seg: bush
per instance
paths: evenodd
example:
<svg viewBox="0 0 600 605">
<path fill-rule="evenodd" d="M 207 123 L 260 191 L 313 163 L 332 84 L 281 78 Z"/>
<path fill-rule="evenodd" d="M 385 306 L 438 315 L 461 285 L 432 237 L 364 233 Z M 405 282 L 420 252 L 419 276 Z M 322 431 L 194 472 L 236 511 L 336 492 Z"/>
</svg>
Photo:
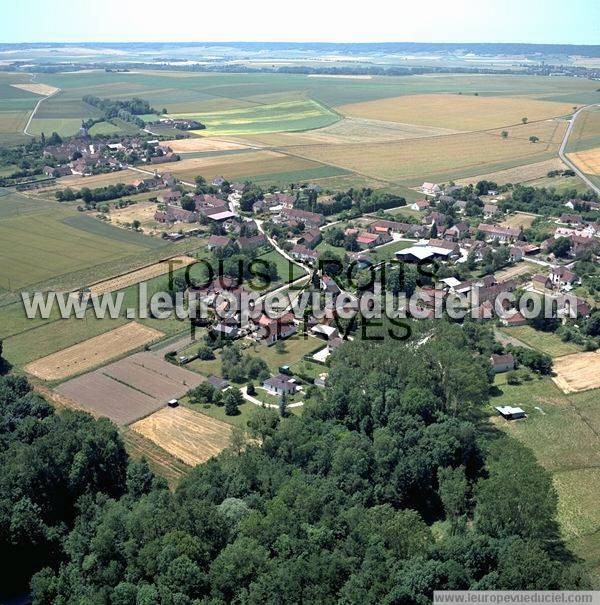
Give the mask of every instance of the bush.
<svg viewBox="0 0 600 605">
<path fill-rule="evenodd" d="M 215 359 L 215 356 L 213 351 L 209 346 L 205 345 L 201 345 L 199 348 L 197 353 L 198 359 L 203 360 L 211 360 Z"/>
<path fill-rule="evenodd" d="M 256 390 L 254 385 L 251 381 L 247 386 L 247 394 L 251 396 L 257 395 L 256 394 Z"/>
</svg>

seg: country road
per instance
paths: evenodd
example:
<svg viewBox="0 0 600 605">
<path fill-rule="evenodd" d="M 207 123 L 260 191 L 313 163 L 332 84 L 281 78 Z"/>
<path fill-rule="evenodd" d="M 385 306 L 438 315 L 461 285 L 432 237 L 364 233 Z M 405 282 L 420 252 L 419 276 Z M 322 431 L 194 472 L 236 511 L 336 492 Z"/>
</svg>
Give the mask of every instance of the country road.
<svg viewBox="0 0 600 605">
<path fill-rule="evenodd" d="M 23 133 L 28 136 L 34 137 L 35 135 L 27 131 L 28 130 L 34 117 L 42 102 L 55 95 L 62 91 L 59 87 L 55 91 L 48 95 L 44 96 L 38 101 L 29 117 L 27 122 L 23 130 Z M 33 74 L 30 80 L 31 83 L 35 83 L 35 79 L 37 74 Z"/>
<path fill-rule="evenodd" d="M 600 195 L 600 188 L 596 185 L 572 162 L 566 156 L 565 151 L 569 138 L 575 122 L 580 113 L 592 107 L 600 107 L 600 104 L 594 104 L 592 105 L 587 105 L 582 107 L 575 112 L 569 122 L 569 124 L 562 141 L 558 153 L 560 159 L 568 166 L 595 192 Z"/>
</svg>

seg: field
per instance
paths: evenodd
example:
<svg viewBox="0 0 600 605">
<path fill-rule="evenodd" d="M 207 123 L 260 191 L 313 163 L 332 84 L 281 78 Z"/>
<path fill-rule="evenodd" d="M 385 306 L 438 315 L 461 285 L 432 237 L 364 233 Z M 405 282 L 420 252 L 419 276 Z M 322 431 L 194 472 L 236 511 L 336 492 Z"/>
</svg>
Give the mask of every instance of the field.
<svg viewBox="0 0 600 605">
<path fill-rule="evenodd" d="M 496 425 L 523 443 L 533 451 L 540 464 L 550 472 L 559 497 L 558 508 L 558 519 L 562 535 L 573 552 L 584 559 L 595 586 L 600 585 L 600 514 L 596 504 L 598 491 L 600 487 L 600 409 L 597 404 L 600 394 L 598 390 L 568 395 L 563 394 L 549 378 L 538 379 L 515 386 L 505 384 L 505 375 L 498 375 L 495 380 L 500 392 L 490 400 L 493 405 L 516 405 L 522 407 L 529 416 L 524 422 L 506 422 L 495 416 Z"/>
<path fill-rule="evenodd" d="M 600 388 L 600 352 L 587 352 L 568 355 L 555 360 L 554 365 L 554 369 L 556 376 L 552 378 L 558 386 L 566 393 L 573 393 Z"/>
<path fill-rule="evenodd" d="M 64 189 L 68 187 L 74 190 L 78 190 L 86 186 L 91 189 L 103 187 L 120 183 L 128 184 L 145 177 L 141 173 L 131 170 L 122 170 L 103 174 L 87 176 L 69 175 L 56 180 L 51 186 L 41 189 L 40 193 L 45 194 L 49 194 L 50 199 L 54 199 L 54 192 L 59 189 Z"/>
<path fill-rule="evenodd" d="M 185 159 L 169 166 L 169 171 L 182 180 L 193 181 L 196 175 L 201 175 L 210 180 L 217 175 L 221 175 L 230 181 L 247 179 L 258 180 L 262 177 L 270 176 L 277 177 L 276 175 L 309 173 L 315 169 L 322 169 L 322 164 L 302 158 L 292 157 L 272 151 L 252 151 L 233 155 Z"/>
<path fill-rule="evenodd" d="M 204 124 L 207 129 L 196 132 L 205 136 L 231 136 L 258 133 L 307 130 L 326 126 L 338 120 L 338 115 L 317 102 L 310 100 L 295 100 L 278 103 L 268 104 L 257 104 L 247 108 L 225 109 L 213 112 L 206 112 L 174 114 L 170 117 L 179 118 L 194 119 Z"/>
<path fill-rule="evenodd" d="M 520 212 L 516 212 L 516 213 L 506 216 L 504 220 L 499 224 L 504 227 L 519 228 L 529 228 L 535 219 L 538 215 Z"/>
<path fill-rule="evenodd" d="M 569 153 L 567 157 L 583 172 L 590 175 L 600 176 L 600 147 L 595 148 L 584 151 Z"/>
<path fill-rule="evenodd" d="M 513 266 L 508 267 L 495 273 L 495 277 L 499 282 L 515 278 L 522 275 L 531 274 L 536 274 L 539 270 L 539 266 L 524 261 L 517 263 Z"/>
<path fill-rule="evenodd" d="M 246 147 L 241 144 L 229 141 L 225 141 L 214 138 L 202 137 L 191 137 L 187 139 L 177 139 L 164 141 L 164 145 L 169 146 L 176 153 L 207 152 L 221 151 L 243 149 Z"/>
<path fill-rule="evenodd" d="M 163 333 L 135 322 L 131 322 L 120 327 L 28 364 L 25 368 L 27 372 L 44 380 L 60 380 L 86 371 L 92 368 L 103 364 L 132 350 L 159 339 L 164 335 Z"/>
<path fill-rule="evenodd" d="M 580 114 L 575 121 L 568 142 L 566 149 L 567 153 L 575 153 L 595 148 L 600 146 L 600 107 L 595 106 L 587 109 Z"/>
<path fill-rule="evenodd" d="M 131 425 L 131 429 L 153 442 L 171 454 L 176 458 L 191 466 L 195 466 L 217 455 L 228 446 L 232 429 L 230 425 L 194 411 L 185 407 L 180 406 L 176 408 L 165 407 Z"/>
<path fill-rule="evenodd" d="M 38 95 L 47 96 L 51 95 L 55 93 L 59 90 L 55 87 L 44 84 L 38 83 L 30 83 L 28 84 L 12 84 L 13 87 L 29 92 L 33 93 Z"/>
<path fill-rule="evenodd" d="M 526 325 L 520 326 L 506 328 L 501 328 L 502 332 L 511 337 L 521 341 L 531 347 L 554 358 L 581 352 L 582 348 L 580 346 L 570 342 L 564 342 L 556 334 L 549 332 L 543 332 Z M 555 358 L 555 365 L 559 362 Z"/>
<path fill-rule="evenodd" d="M 491 173 L 481 174 L 465 178 L 456 179 L 457 185 L 467 185 L 471 183 L 475 183 L 481 180 L 488 180 L 496 183 L 502 185 L 509 183 L 516 183 L 527 182 L 531 185 L 536 184 L 530 181 L 537 179 L 546 179 L 549 171 L 556 170 L 564 170 L 566 167 L 559 158 L 551 159 L 497 171 Z M 547 186 L 556 186 L 560 181 L 556 178 L 548 180 Z M 573 177 L 580 183 L 579 179 Z"/>
<path fill-rule="evenodd" d="M 199 375 L 165 361 L 160 351 L 137 353 L 97 370 L 78 377 L 61 384 L 55 389 L 59 394 L 69 397 L 84 409 L 96 416 L 107 416 L 116 423 L 122 425 L 130 424 L 162 408 L 169 399 L 182 397 L 189 389 L 201 383 L 204 379 Z"/>
<path fill-rule="evenodd" d="M 165 243 L 160 240 L 147 238 L 141 234 L 114 228 L 95 219 L 57 205 L 52 209 L 40 208 L 39 211 L 0 217 L 0 256 L 4 260 L 0 269 L 0 287 L 10 290 L 17 290 L 58 278 L 64 275 L 142 252 L 165 247 Z M 0 198 L 0 208 L 4 199 Z"/>
<path fill-rule="evenodd" d="M 482 130 L 520 124 L 523 116 L 533 122 L 572 113 L 572 104 L 534 100 L 536 99 L 448 94 L 429 94 L 427 95 L 413 95 L 342 106 L 338 108 L 341 113 L 347 116 L 468 131 Z"/>
<path fill-rule="evenodd" d="M 504 140 L 500 136 L 485 132 L 469 133 L 407 140 L 400 142 L 357 145 L 313 145 L 290 147 L 286 149 L 287 153 L 326 163 L 378 179 L 415 185 L 421 184 L 425 179 L 441 182 L 471 174 L 476 175 L 549 159 L 557 152 L 558 144 L 553 142 L 533 144 L 520 138 L 509 138 Z M 485 154 L 480 153 L 482 149 L 486 150 Z"/>
<path fill-rule="evenodd" d="M 106 280 L 90 285 L 89 289 L 94 294 L 100 294 L 123 289 L 130 286 L 168 273 L 171 269 L 174 270 L 195 263 L 197 259 L 187 256 L 176 256 L 164 261 L 161 261 L 140 269 Z"/>
</svg>

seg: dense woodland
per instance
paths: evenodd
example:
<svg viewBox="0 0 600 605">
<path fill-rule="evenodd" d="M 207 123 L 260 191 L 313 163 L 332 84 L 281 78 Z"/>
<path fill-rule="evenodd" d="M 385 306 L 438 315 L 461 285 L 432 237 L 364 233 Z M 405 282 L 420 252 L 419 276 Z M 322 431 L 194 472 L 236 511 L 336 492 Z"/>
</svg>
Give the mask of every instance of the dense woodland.
<svg viewBox="0 0 600 605">
<path fill-rule="evenodd" d="M 35 604 L 179 605 L 230 603 L 428 603 L 433 589 L 488 588 L 519 589 L 579 588 L 586 585 L 579 568 L 559 540 L 555 519 L 557 499 L 548 475 L 522 446 L 496 433 L 480 419 L 491 381 L 487 359 L 493 339 L 477 324 L 466 330 L 450 324 L 421 322 L 412 338 L 404 341 L 382 335 L 395 326 L 371 327 L 367 339 L 356 338 L 333 353 L 329 389 L 314 394 L 302 417 L 281 418 L 273 411 L 258 408 L 249 425 L 251 440 L 192 470 L 173 494 L 143 461 L 128 460 L 117 430 L 110 422 L 67 410 L 56 412 L 20 378 L 6 377 L 0 382 L 0 547 L 7 581 L 18 591 L 35 570 L 31 584 Z"/>
</svg>

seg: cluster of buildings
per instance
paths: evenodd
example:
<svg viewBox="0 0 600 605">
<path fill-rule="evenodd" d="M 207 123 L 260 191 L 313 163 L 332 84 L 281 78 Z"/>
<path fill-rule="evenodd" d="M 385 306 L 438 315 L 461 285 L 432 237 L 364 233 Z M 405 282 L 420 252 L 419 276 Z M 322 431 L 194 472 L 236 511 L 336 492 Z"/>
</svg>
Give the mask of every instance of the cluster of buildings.
<svg viewBox="0 0 600 605">
<path fill-rule="evenodd" d="M 52 161 L 43 168 L 43 172 L 46 176 L 54 178 L 71 175 L 85 176 L 121 170 L 131 163 L 146 163 L 154 165 L 176 161 L 180 159 L 178 155 L 173 153 L 172 149 L 156 140 L 147 141 L 138 137 L 128 137 L 114 143 L 93 141 L 88 137 L 76 137 L 58 145 L 48 146 L 44 149 L 43 156 Z"/>
</svg>

